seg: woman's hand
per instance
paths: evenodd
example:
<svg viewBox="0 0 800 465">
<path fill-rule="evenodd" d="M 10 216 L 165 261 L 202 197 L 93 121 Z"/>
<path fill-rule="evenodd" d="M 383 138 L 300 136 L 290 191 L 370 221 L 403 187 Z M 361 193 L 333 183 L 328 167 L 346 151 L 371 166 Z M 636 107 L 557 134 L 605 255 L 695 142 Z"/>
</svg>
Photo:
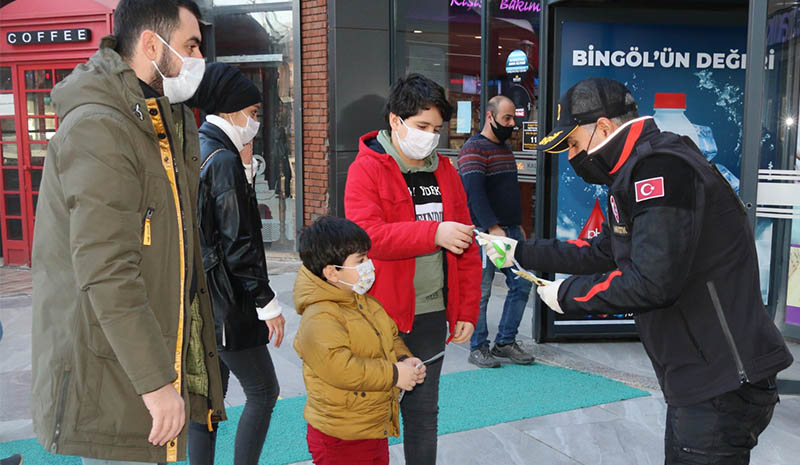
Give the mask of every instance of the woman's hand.
<svg viewBox="0 0 800 465">
<path fill-rule="evenodd" d="M 277 349 L 281 344 L 284 337 L 284 331 L 285 319 L 281 314 L 276 317 L 271 319 L 265 320 L 265 322 L 269 330 L 269 338 Z"/>
</svg>

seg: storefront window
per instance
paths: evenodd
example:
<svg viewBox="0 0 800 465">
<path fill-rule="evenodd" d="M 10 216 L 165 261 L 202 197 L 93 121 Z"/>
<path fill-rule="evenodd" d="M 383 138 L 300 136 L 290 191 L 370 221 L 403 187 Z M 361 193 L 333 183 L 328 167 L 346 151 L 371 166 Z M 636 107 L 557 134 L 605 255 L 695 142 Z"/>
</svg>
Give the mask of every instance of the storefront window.
<svg viewBox="0 0 800 465">
<path fill-rule="evenodd" d="M 800 50 L 800 30 L 793 27 L 800 19 L 800 9 L 796 6 L 786 6 L 786 2 L 771 0 L 768 4 L 766 55 L 774 63 L 774 67 L 767 67 L 765 74 L 763 129 L 760 154 L 758 218 L 756 232 L 761 272 L 762 294 L 766 303 L 773 305 L 782 302 L 785 296 L 786 309 L 777 308 L 778 322 L 783 324 L 784 333 L 796 337 L 800 336 L 800 138 L 798 134 L 798 120 L 800 116 L 800 94 L 797 89 L 800 78 L 797 69 Z M 782 294 L 786 282 L 786 295 L 770 295 L 771 291 L 778 289 Z M 768 205 L 761 204 L 763 197 L 771 199 Z M 784 194 L 779 196 L 771 195 L 777 189 Z"/>
<path fill-rule="evenodd" d="M 481 92 L 481 13 L 479 7 L 466 6 L 467 2 L 444 0 L 404 0 L 395 2 L 396 8 L 395 14 L 396 18 L 395 33 L 396 40 L 395 77 L 404 76 L 411 73 L 421 73 L 438 83 L 447 90 L 448 99 L 455 111 L 447 129 L 442 131 L 440 147 L 458 150 L 469 137 L 479 129 L 480 120 Z"/>
<path fill-rule="evenodd" d="M 264 5 L 274 3 L 286 3 L 286 0 L 211 0 L 212 6 L 223 6 L 246 5 Z"/>
<path fill-rule="evenodd" d="M 281 2 L 289 9 L 217 15 L 213 18 L 216 60 L 237 66 L 261 90 L 263 101 L 259 116 L 260 130 L 254 141 L 254 157 L 259 162 L 255 185 L 259 210 L 261 214 L 263 241 L 273 251 L 294 251 L 296 215 L 296 189 L 294 137 L 293 53 L 293 18 L 291 8 L 286 2 Z M 257 4 L 274 2 L 220 2 L 215 0 L 213 5 Z"/>
<path fill-rule="evenodd" d="M 29 70 L 25 72 L 25 87 L 28 89 L 48 89 L 53 87 L 52 80 L 52 74 L 50 70 Z"/>
<path fill-rule="evenodd" d="M 4 67 L 0 67 L 0 91 L 13 91 L 12 82 L 11 71 L 11 67 L 7 66 L 2 66 Z"/>
<path fill-rule="evenodd" d="M 16 139 L 16 126 L 14 118 L 2 118 L 0 121 L 0 128 L 2 135 L 1 140 L 8 142 L 14 142 Z"/>
<path fill-rule="evenodd" d="M 531 8 L 523 12 L 507 8 L 508 2 L 497 0 L 486 3 L 491 5 L 489 32 L 490 37 L 489 48 L 489 71 L 488 96 L 505 95 L 515 103 L 517 129 L 508 142 L 514 152 L 523 150 L 523 127 L 531 128 L 536 126 L 538 111 L 539 10 Z"/>
</svg>

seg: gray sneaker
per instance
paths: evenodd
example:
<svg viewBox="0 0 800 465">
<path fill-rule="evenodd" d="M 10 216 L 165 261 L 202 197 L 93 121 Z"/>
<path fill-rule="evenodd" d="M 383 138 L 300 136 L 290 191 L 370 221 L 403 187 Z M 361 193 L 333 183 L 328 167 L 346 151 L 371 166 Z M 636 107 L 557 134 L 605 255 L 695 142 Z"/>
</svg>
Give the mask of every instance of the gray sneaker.
<svg viewBox="0 0 800 465">
<path fill-rule="evenodd" d="M 513 363 L 518 364 L 527 365 L 533 363 L 535 359 L 533 355 L 526 351 L 520 346 L 519 342 L 515 341 L 516 342 L 506 345 L 502 345 L 502 346 L 495 344 L 490 351 L 490 355 L 496 358 L 502 358 L 507 359 Z"/>
<path fill-rule="evenodd" d="M 494 358 L 491 354 L 488 346 L 481 346 L 480 348 L 473 351 L 469 354 L 468 358 L 468 362 L 481 368 L 496 368 L 501 366 L 500 362 Z"/>
</svg>

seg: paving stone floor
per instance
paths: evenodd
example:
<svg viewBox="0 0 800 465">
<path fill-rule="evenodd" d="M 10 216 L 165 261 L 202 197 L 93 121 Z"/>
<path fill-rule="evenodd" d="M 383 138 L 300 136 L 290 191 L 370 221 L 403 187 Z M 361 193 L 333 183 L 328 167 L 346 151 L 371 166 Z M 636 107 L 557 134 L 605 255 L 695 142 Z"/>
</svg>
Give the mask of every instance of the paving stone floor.
<svg viewBox="0 0 800 465">
<path fill-rule="evenodd" d="M 587 342 L 536 344 L 530 339 L 532 308 L 530 302 L 520 329 L 519 339 L 537 355 L 537 361 L 590 372 L 616 379 L 651 392 L 651 396 L 501 424 L 439 437 L 438 463 L 442 465 L 510 465 L 515 464 L 576 465 L 643 465 L 663 463 L 663 433 L 666 407 L 646 355 L 639 342 Z M 33 436 L 30 417 L 30 339 L 31 323 L 30 270 L 23 268 L 0 267 L 0 316 L 5 332 L 0 345 L 0 443 Z M 752 465 L 800 465 L 800 391 L 800 344 L 790 343 L 795 359 L 794 365 L 780 374 L 780 379 L 794 394 L 783 394 L 771 424 L 762 436 L 752 456 Z M 279 349 L 270 348 L 281 385 L 281 396 L 286 398 L 305 394 L 300 361 L 290 345 L 300 321 L 292 306 L 292 288 L 298 263 L 291 260 L 269 261 L 272 283 L 280 301 L 286 308 L 286 340 Z M 443 371 L 447 373 L 476 369 L 467 362 L 468 346 L 448 344 Z M 496 331 L 505 292 L 502 281 L 496 279 L 488 319 L 491 338 Z M 244 404 L 244 395 L 234 377 L 226 403 L 231 406 Z M 392 465 L 404 465 L 402 444 L 390 447 Z"/>
</svg>

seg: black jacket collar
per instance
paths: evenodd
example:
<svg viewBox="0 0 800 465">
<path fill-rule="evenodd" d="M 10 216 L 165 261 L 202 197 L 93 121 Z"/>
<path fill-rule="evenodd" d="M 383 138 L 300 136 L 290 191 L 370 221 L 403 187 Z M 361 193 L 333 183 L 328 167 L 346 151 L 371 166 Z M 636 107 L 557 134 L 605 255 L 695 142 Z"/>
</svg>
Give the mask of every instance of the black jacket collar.
<svg viewBox="0 0 800 465">
<path fill-rule="evenodd" d="M 618 128 L 602 143 L 594 148 L 588 155 L 592 157 L 600 157 L 606 166 L 610 169 L 609 173 L 614 180 L 617 174 L 633 155 L 636 145 L 642 140 L 647 140 L 660 131 L 651 116 L 647 116 L 634 119 L 624 124 Z"/>
</svg>

